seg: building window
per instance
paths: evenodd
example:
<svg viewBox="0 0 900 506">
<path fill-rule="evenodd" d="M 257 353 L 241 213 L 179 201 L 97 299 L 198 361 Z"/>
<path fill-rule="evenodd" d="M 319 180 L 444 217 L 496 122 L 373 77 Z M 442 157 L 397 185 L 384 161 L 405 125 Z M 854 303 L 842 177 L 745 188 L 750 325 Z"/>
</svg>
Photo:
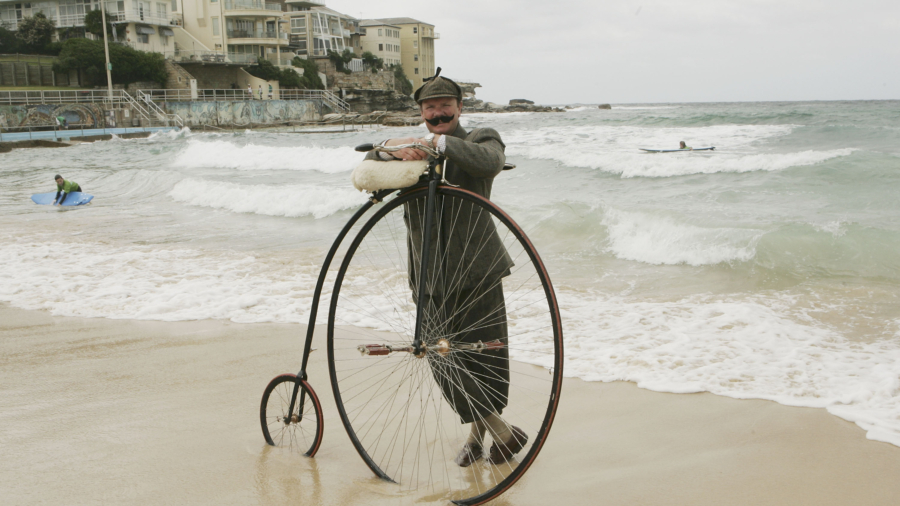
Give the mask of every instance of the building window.
<svg viewBox="0 0 900 506">
<path fill-rule="evenodd" d="M 416 54 L 414 56 L 414 61 L 418 61 L 419 60 L 419 56 L 420 55 Z"/>
<path fill-rule="evenodd" d="M 211 18 L 212 22 L 213 35 L 215 36 L 219 36 L 220 34 L 220 30 L 219 17 L 213 17 Z"/>
<path fill-rule="evenodd" d="M 378 49 L 379 51 L 383 51 L 383 44 L 378 44 Z"/>
<path fill-rule="evenodd" d="M 138 42 L 145 44 L 149 44 L 149 35 L 147 34 L 139 34 L 141 33 L 137 34 Z"/>
<path fill-rule="evenodd" d="M 164 46 L 168 46 L 168 42 L 169 38 L 168 36 L 161 35 L 160 37 L 161 45 Z"/>
<path fill-rule="evenodd" d="M 419 74 L 419 68 L 414 68 L 414 74 Z"/>
<path fill-rule="evenodd" d="M 415 34 L 419 33 L 417 31 L 417 27 L 413 27 L 413 33 Z"/>
<path fill-rule="evenodd" d="M 378 29 L 378 36 L 382 36 L 382 29 Z"/>
<path fill-rule="evenodd" d="M 168 15 L 167 14 L 167 5 L 163 3 L 157 3 L 157 17 L 164 19 L 167 19 Z"/>
<path fill-rule="evenodd" d="M 171 8 L 172 12 L 177 12 L 177 0 L 172 0 L 171 4 Z"/>
<path fill-rule="evenodd" d="M 413 47 L 416 48 L 418 47 L 418 42 L 419 41 L 415 40 L 413 42 Z"/>
<path fill-rule="evenodd" d="M 305 16 L 300 16 L 291 19 L 291 34 L 304 35 L 307 33 L 307 27 L 306 20 Z"/>
</svg>

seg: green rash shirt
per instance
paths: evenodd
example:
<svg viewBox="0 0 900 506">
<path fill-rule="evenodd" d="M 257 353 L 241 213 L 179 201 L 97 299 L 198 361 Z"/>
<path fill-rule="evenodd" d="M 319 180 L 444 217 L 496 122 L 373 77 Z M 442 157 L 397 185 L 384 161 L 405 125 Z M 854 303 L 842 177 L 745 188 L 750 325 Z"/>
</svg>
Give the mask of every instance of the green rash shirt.
<svg viewBox="0 0 900 506">
<path fill-rule="evenodd" d="M 66 180 L 65 179 L 63 185 L 58 185 L 58 192 L 73 193 L 75 189 L 79 187 L 79 184 L 77 183 Z"/>
</svg>

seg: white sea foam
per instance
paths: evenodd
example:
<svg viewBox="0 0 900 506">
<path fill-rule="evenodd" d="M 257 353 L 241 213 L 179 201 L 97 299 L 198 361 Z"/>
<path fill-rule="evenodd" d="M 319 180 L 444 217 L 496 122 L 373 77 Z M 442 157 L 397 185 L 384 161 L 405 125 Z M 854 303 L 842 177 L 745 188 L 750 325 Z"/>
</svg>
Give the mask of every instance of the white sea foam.
<svg viewBox="0 0 900 506">
<path fill-rule="evenodd" d="M 900 446 L 900 348 L 896 342 L 855 343 L 845 340 L 836 332 L 812 321 L 786 299 L 775 297 L 726 298 L 698 296 L 672 302 L 650 302 L 618 297 L 560 292 L 559 297 L 566 334 L 566 375 L 593 381 L 633 381 L 643 388 L 665 392 L 684 393 L 705 391 L 740 399 L 752 398 L 772 400 L 787 405 L 826 408 L 833 414 L 854 422 L 867 431 L 869 438 Z"/>
<path fill-rule="evenodd" d="M 583 149 L 588 148 L 592 145 L 600 147 L 605 151 L 616 148 L 635 150 L 639 148 L 658 149 L 677 149 L 679 141 L 683 140 L 694 147 L 714 146 L 732 148 L 748 145 L 757 141 L 789 135 L 797 125 L 736 125 L 732 124 L 700 127 L 652 127 L 595 125 L 573 126 L 557 126 L 517 130 L 504 135 L 504 141 L 509 146 L 527 146 L 536 147 L 546 145 L 558 147 L 579 146 Z"/>
<path fill-rule="evenodd" d="M 0 248 L 0 299 L 26 309 L 46 310 L 57 315 L 91 317 L 126 318 L 172 321 L 202 319 L 227 319 L 239 322 L 301 322 L 308 312 L 318 268 L 311 264 L 299 265 L 293 262 L 269 261 L 230 252 L 215 254 L 184 249 L 156 249 L 152 247 L 112 247 L 107 245 L 42 242 L 7 239 Z"/>
<path fill-rule="evenodd" d="M 361 157 L 352 147 L 329 148 L 298 146 L 293 147 L 271 146 L 249 143 L 242 146 L 226 140 L 203 141 L 195 139 L 189 139 L 186 147 L 177 156 L 171 165 L 178 168 L 228 168 L 242 170 L 289 170 L 308 171 L 312 170 L 328 173 L 335 173 L 349 171 L 359 164 Z"/>
<path fill-rule="evenodd" d="M 609 250 L 618 258 L 643 262 L 651 264 L 686 264 L 696 266 L 750 260 L 755 254 L 755 246 L 762 235 L 762 231 L 732 228 L 707 228 L 678 222 L 670 217 L 634 212 L 627 212 L 606 208 L 603 223 L 608 229 Z"/>
<path fill-rule="evenodd" d="M 335 188 L 307 185 L 246 185 L 189 178 L 181 181 L 167 194 L 176 201 L 192 205 L 222 209 L 240 213 L 249 213 L 273 216 L 295 217 L 309 215 L 319 218 L 331 215 L 344 209 L 359 207 L 365 200 L 365 195 L 350 188 Z"/>
<path fill-rule="evenodd" d="M 790 134 L 794 125 L 718 125 L 709 127 L 685 128 L 661 128 L 597 126 L 579 127 L 550 127 L 532 130 L 520 130 L 504 136 L 508 155 L 519 155 L 527 158 L 556 160 L 568 166 L 597 169 L 627 177 L 669 177 L 693 174 L 734 173 L 757 171 L 777 171 L 793 167 L 811 165 L 835 158 L 849 155 L 855 150 L 847 148 L 822 151 L 810 150 L 788 153 L 759 153 L 754 143 Z M 640 147 L 654 148 L 677 147 L 677 141 L 685 139 L 695 147 L 717 146 L 716 152 L 646 153 L 639 151 Z"/>
<path fill-rule="evenodd" d="M 154 132 L 146 139 L 150 141 L 169 141 L 177 139 L 189 137 L 194 135 L 189 127 L 184 127 L 177 130 L 170 130 Z"/>
<path fill-rule="evenodd" d="M 806 316 L 804 308 L 789 297 L 772 294 L 729 297 L 698 295 L 674 301 L 653 301 L 560 289 L 558 294 L 566 341 L 566 375 L 592 381 L 635 381 L 641 388 L 678 393 L 706 391 L 731 397 L 768 399 L 788 405 L 824 408 L 867 429 L 869 437 L 900 446 L 900 350 L 896 342 L 853 343 Z M 246 322 L 306 322 L 318 267 L 315 263 L 291 262 L 282 257 L 249 256 L 238 253 L 155 248 L 148 246 L 115 247 L 110 245 L 53 242 L 9 236 L 0 245 L 0 299 L 25 309 L 47 310 L 56 315 L 177 321 L 210 318 Z M 510 302 L 511 334 L 524 335 L 547 325 L 530 298 L 535 294 L 525 293 Z M 549 365 L 540 350 L 517 349 L 514 358 L 545 366 Z M 365 318 L 348 323 L 376 328 L 384 326 L 375 318 Z M 380 301 L 387 310 L 393 308 L 391 300 Z M 377 305 L 377 293 L 366 300 Z M 398 281 L 398 292 L 406 288 Z"/>
</svg>

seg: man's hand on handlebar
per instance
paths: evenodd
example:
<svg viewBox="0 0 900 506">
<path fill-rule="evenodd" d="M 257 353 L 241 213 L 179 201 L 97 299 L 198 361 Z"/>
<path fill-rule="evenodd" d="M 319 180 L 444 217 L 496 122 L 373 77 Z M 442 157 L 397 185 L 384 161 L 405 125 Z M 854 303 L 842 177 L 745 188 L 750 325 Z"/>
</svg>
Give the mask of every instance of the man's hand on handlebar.
<svg viewBox="0 0 900 506">
<path fill-rule="evenodd" d="M 429 154 L 424 151 L 414 148 L 404 148 L 390 153 L 393 156 L 398 159 L 407 160 L 424 160 L 428 158 Z M 395 139 L 389 139 L 385 144 L 385 146 L 395 146 L 418 143 L 427 146 L 429 142 L 424 139 L 408 138 L 399 138 Z"/>
</svg>

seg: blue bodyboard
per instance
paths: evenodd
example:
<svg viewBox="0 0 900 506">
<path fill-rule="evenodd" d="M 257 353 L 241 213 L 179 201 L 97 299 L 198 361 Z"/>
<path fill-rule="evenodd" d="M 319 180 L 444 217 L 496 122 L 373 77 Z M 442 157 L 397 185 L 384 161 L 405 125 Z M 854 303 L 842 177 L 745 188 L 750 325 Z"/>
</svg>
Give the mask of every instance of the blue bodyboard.
<svg viewBox="0 0 900 506">
<path fill-rule="evenodd" d="M 81 192 L 72 192 L 67 196 L 62 205 L 63 206 L 76 206 L 89 203 L 93 199 L 93 195 L 88 194 Z M 30 197 L 34 203 L 42 205 L 52 205 L 56 196 L 56 192 L 49 193 L 35 194 Z"/>
</svg>

